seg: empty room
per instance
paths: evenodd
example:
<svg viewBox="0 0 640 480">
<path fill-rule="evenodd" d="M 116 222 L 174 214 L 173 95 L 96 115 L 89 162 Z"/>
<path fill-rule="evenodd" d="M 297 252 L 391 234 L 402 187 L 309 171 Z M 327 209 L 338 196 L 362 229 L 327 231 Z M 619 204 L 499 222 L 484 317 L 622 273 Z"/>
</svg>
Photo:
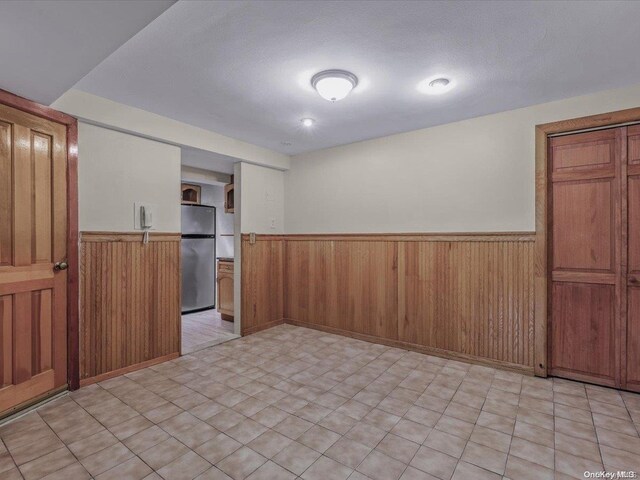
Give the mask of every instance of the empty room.
<svg viewBox="0 0 640 480">
<path fill-rule="evenodd" d="M 640 61 L 640 1 L 453 0 L 0 0 L 0 219 L 0 480 L 53 480 L 524 480 L 635 479 L 640 473 Z"/>
</svg>

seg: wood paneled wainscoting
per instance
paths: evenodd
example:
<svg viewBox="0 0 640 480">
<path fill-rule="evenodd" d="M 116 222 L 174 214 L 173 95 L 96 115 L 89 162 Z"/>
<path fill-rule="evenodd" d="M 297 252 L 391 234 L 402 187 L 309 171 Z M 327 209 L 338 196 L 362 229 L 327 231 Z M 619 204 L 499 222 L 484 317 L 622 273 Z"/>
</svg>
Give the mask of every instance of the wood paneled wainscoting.
<svg viewBox="0 0 640 480">
<path fill-rule="evenodd" d="M 180 356 L 180 233 L 150 233 L 148 244 L 142 244 L 142 233 L 122 233 L 82 232 L 81 237 L 80 309 L 80 372 L 81 384 L 85 385 L 133 370 Z"/>
<path fill-rule="evenodd" d="M 500 233 L 494 234 L 286 235 L 257 235 L 255 244 L 250 244 L 248 235 L 242 237 L 242 316 L 243 334 L 285 322 L 403 348 L 530 373 L 534 372 L 534 233 Z"/>
<path fill-rule="evenodd" d="M 257 236 L 258 241 L 254 244 L 249 244 L 249 236 L 243 236 L 242 243 L 241 268 L 242 281 L 241 290 L 241 335 L 251 334 L 283 322 L 284 314 L 284 284 L 283 280 L 284 250 L 284 241 L 283 237 L 263 236 Z"/>
</svg>

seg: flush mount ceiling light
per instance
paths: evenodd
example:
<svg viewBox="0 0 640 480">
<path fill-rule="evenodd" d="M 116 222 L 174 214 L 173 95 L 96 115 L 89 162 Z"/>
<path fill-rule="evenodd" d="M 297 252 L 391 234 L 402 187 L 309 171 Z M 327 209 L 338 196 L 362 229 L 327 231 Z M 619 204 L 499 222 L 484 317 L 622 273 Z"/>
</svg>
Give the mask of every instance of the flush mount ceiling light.
<svg viewBox="0 0 640 480">
<path fill-rule="evenodd" d="M 300 120 L 304 127 L 310 127 L 314 125 L 315 124 L 315 120 L 311 118 L 303 118 Z"/>
<path fill-rule="evenodd" d="M 332 102 L 338 101 L 346 97 L 358 84 L 358 78 L 353 74 L 347 71 L 334 69 L 320 72 L 314 75 L 311 80 L 311 84 L 321 97 Z"/>
<path fill-rule="evenodd" d="M 436 77 L 427 79 L 419 83 L 417 87 L 420 92 L 427 94 L 434 95 L 438 95 L 446 92 L 450 90 L 453 86 L 453 82 L 449 78 L 443 77 Z"/>
</svg>

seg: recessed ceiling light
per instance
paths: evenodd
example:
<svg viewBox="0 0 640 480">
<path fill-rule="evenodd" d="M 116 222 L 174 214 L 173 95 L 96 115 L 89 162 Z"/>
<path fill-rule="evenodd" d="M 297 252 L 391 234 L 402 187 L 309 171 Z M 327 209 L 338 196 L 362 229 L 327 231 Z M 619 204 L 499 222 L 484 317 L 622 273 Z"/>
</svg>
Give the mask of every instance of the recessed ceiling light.
<svg viewBox="0 0 640 480">
<path fill-rule="evenodd" d="M 436 89 L 442 89 L 448 86 L 450 82 L 450 80 L 446 78 L 438 78 L 429 82 L 429 86 Z"/>
<path fill-rule="evenodd" d="M 453 86 L 453 82 L 449 78 L 443 77 L 433 77 L 423 81 L 418 84 L 417 88 L 420 92 L 432 95 L 436 95 L 444 93 L 450 90 Z"/>
<path fill-rule="evenodd" d="M 303 118 L 300 120 L 304 127 L 310 127 L 314 125 L 315 124 L 315 120 L 311 118 Z"/>
<path fill-rule="evenodd" d="M 358 83 L 358 78 L 352 73 L 347 71 L 334 69 L 320 72 L 314 75 L 311 80 L 312 85 L 319 95 L 327 100 L 334 102 L 345 98 Z"/>
</svg>

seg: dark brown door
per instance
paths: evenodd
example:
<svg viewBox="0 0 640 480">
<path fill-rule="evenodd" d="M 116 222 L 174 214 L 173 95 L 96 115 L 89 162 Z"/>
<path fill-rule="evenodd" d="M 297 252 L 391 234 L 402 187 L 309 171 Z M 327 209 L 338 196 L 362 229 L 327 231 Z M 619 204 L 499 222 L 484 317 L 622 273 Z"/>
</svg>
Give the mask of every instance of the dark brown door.
<svg viewBox="0 0 640 480">
<path fill-rule="evenodd" d="M 628 199 L 627 203 L 628 215 L 628 234 L 625 239 L 628 246 L 628 273 L 625 285 L 627 293 L 626 352 L 623 365 L 625 372 L 624 380 L 627 389 L 636 391 L 640 391 L 640 126 L 628 127 L 627 159 L 628 163 L 626 170 Z"/>
<path fill-rule="evenodd" d="M 67 143 L 65 126 L 0 104 L 0 416 L 15 407 L 35 399 L 67 384 L 66 340 L 67 330 L 67 271 L 54 269 L 55 263 L 67 260 Z"/>
<path fill-rule="evenodd" d="M 626 129 L 618 128 L 553 138 L 550 142 L 551 200 L 551 236 L 550 261 L 552 274 L 550 292 L 550 374 L 573 379 L 617 387 L 621 386 L 620 358 L 621 346 L 621 300 L 623 292 L 621 261 L 622 243 L 621 176 Z"/>
</svg>

